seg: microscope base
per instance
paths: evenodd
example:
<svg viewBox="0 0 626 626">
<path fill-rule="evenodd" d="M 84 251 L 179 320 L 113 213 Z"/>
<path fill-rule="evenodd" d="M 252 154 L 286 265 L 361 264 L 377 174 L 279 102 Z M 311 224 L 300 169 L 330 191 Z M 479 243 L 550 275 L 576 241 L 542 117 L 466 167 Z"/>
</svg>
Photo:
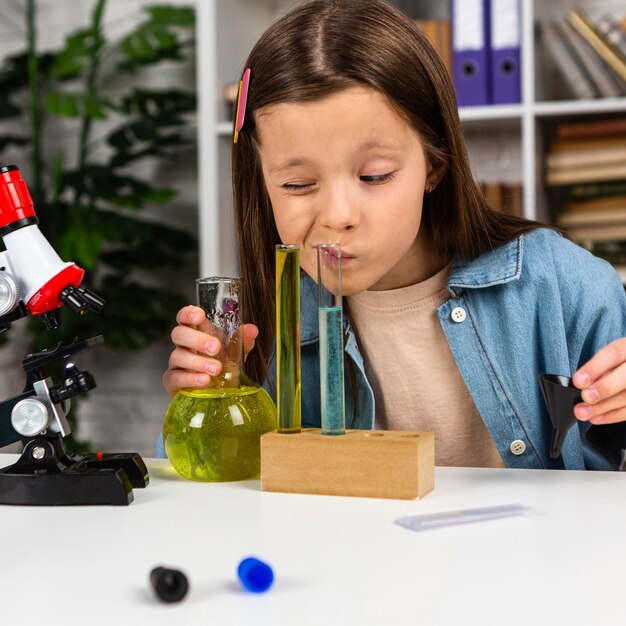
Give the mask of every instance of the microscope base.
<svg viewBox="0 0 626 626">
<path fill-rule="evenodd" d="M 93 455 L 82 456 L 68 452 L 61 438 L 49 438 L 40 437 L 28 441 L 20 458 L 14 465 L 0 469 L 0 504 L 31 505 L 128 505 L 134 500 L 132 487 L 145 487 L 149 480 L 147 470 L 141 457 L 137 453 Z"/>
</svg>

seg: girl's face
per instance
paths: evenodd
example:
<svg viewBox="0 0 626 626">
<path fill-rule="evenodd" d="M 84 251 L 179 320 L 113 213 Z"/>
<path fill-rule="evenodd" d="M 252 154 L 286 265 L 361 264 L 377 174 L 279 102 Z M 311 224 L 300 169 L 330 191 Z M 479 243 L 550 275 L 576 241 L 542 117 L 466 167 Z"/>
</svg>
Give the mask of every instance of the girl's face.
<svg viewBox="0 0 626 626">
<path fill-rule="evenodd" d="M 257 113 L 262 168 L 280 239 L 287 244 L 299 244 L 301 266 L 312 278 L 317 279 L 316 245 L 322 243 L 340 243 L 342 247 L 342 279 L 344 296 L 367 290 L 387 290 L 414 284 L 430 276 L 441 268 L 441 259 L 436 258 L 429 235 L 420 228 L 425 184 L 435 184 L 438 178 L 427 162 L 420 138 L 380 93 L 372 89 L 355 87 L 316 101 L 271 105 Z"/>
</svg>

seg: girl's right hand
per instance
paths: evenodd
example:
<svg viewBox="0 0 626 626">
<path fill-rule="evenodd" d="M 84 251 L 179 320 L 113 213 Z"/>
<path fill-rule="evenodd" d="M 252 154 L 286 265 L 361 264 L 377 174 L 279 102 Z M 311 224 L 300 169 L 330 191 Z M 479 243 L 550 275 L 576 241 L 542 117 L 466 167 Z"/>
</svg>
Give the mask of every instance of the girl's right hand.
<svg viewBox="0 0 626 626">
<path fill-rule="evenodd" d="M 170 356 L 168 369 L 163 376 L 163 384 L 166 391 L 173 396 L 178 390 L 186 388 L 200 388 L 208 386 L 212 375 L 217 375 L 221 370 L 222 365 L 219 360 L 212 358 L 220 353 L 221 344 L 218 338 L 212 336 L 201 329 L 206 317 L 202 308 L 190 305 L 185 307 L 179 311 L 176 317 L 177 324 L 172 331 L 171 337 L 175 347 Z M 244 359 L 254 346 L 255 339 L 258 335 L 258 328 L 252 324 L 242 324 L 244 343 Z"/>
</svg>

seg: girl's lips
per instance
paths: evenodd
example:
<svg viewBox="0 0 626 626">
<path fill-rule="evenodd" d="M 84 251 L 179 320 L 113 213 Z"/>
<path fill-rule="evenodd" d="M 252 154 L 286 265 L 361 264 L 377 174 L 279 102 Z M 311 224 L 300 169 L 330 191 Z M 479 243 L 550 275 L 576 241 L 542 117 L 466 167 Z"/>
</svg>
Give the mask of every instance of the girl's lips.
<svg viewBox="0 0 626 626">
<path fill-rule="evenodd" d="M 332 267 L 336 267 L 340 261 L 342 268 L 349 264 L 355 257 L 346 252 L 342 250 L 340 260 L 336 254 L 333 254 L 333 251 L 328 249 L 323 249 L 322 256 L 325 262 Z"/>
</svg>

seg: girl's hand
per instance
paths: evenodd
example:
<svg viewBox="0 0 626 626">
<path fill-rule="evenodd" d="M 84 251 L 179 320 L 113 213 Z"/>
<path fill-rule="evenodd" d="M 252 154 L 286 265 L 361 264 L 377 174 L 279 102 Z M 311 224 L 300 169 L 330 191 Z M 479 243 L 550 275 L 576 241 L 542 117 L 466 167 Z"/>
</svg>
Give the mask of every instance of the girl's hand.
<svg viewBox="0 0 626 626">
<path fill-rule="evenodd" d="M 577 404 L 574 410 L 575 416 L 582 421 L 588 421 L 593 424 L 608 424 L 626 421 L 626 338 L 622 338 L 612 342 L 600 350 L 573 375 L 574 386 L 582 390 L 582 403 Z"/>
<path fill-rule="evenodd" d="M 203 324 L 206 320 L 204 311 L 199 307 L 189 305 L 179 311 L 176 317 L 177 325 L 172 331 L 171 338 L 176 347 L 172 352 L 169 359 L 169 366 L 163 377 L 163 384 L 167 392 L 171 395 L 184 388 L 200 388 L 208 386 L 212 375 L 216 375 L 221 371 L 222 365 L 219 360 L 212 358 L 221 352 L 221 343 L 219 339 L 203 331 Z M 254 346 L 259 330 L 254 324 L 245 324 L 241 326 L 244 338 L 244 359 Z"/>
</svg>

